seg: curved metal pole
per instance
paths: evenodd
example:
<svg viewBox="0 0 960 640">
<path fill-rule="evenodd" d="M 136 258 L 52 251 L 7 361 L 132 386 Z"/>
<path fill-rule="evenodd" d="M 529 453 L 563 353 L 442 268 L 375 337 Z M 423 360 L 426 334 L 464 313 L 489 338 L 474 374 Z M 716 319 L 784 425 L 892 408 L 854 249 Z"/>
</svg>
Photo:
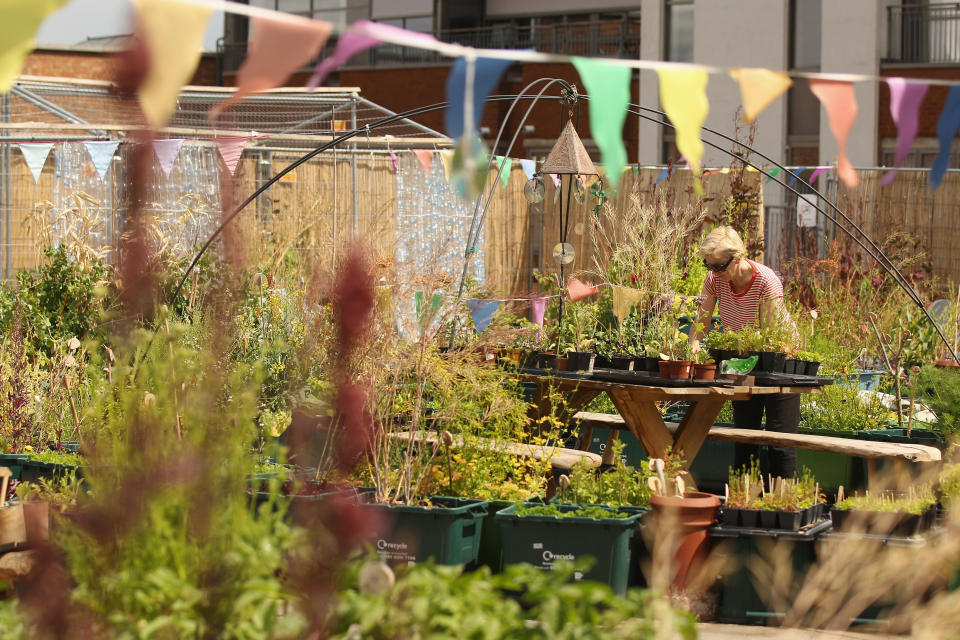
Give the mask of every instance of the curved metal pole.
<svg viewBox="0 0 960 640">
<path fill-rule="evenodd" d="M 897 284 L 906 290 L 931 324 L 954 359 L 960 365 L 960 359 L 944 335 L 941 329 L 922 303 L 915 291 L 897 278 L 888 266 L 869 250 L 860 239 L 856 237 L 853 233 L 818 205 L 813 206 L 838 228 L 845 233 L 869 255 L 874 258 L 887 273 L 893 277 Z M 785 189 L 798 196 L 803 195 L 787 183 L 780 180 L 778 175 L 772 175 L 764 169 L 744 158 L 740 157 L 712 142 L 703 140 L 705 144 L 739 159 L 746 164 L 752 167 L 762 174 L 775 181 Z M 637 116 L 664 126 L 675 128 L 671 123 L 662 121 L 635 111 L 630 111 Z M 866 237 L 865 233 L 857 227 L 858 231 Z M 721 137 L 728 138 L 722 134 L 716 134 Z M 738 144 L 748 149 L 746 145 Z M 664 117 L 667 115 L 657 112 Z M 884 257 L 889 263 L 889 258 Z M 645 110 L 656 111 L 644 108 Z M 877 251 L 883 255 L 882 251 Z"/>
</svg>

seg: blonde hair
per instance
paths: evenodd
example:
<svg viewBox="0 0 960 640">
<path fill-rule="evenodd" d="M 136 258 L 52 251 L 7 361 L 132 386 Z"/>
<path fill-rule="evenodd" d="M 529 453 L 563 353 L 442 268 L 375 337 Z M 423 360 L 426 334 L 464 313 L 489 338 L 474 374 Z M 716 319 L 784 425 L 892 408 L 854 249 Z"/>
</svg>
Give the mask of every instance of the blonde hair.
<svg viewBox="0 0 960 640">
<path fill-rule="evenodd" d="M 701 257 L 705 259 L 711 258 L 724 260 L 745 255 L 746 249 L 741 237 L 732 227 L 720 226 L 713 229 L 704 240 L 700 248 Z"/>
</svg>

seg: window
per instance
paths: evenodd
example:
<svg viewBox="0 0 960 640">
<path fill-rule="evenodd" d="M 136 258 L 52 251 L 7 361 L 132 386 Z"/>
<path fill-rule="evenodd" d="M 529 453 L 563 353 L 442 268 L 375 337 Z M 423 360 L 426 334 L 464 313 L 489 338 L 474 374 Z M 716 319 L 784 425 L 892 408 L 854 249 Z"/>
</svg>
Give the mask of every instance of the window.
<svg viewBox="0 0 960 640">
<path fill-rule="evenodd" d="M 819 152 L 820 102 L 811 91 L 807 82 L 796 82 L 789 90 L 787 96 L 787 122 L 789 154 L 790 162 L 796 164 L 801 162 L 800 158 L 806 158 L 806 162 L 816 158 Z M 789 66 L 790 70 L 819 71 L 821 64 L 821 32 L 822 0 L 790 0 L 790 35 Z"/>
<path fill-rule="evenodd" d="M 668 0 L 665 24 L 666 34 L 666 45 L 665 58 L 670 61 L 685 62 L 693 62 L 694 14 L 693 15 L 694 6 L 692 0 Z"/>
</svg>

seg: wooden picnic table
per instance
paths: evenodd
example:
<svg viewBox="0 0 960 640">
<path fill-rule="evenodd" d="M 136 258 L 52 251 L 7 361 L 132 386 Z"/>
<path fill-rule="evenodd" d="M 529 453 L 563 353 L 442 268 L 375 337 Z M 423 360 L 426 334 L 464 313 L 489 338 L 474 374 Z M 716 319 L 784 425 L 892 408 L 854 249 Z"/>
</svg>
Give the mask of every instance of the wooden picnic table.
<svg viewBox="0 0 960 640">
<path fill-rule="evenodd" d="M 551 414 L 567 425 L 579 411 L 601 393 L 606 392 L 627 426 L 643 447 L 649 457 L 663 457 L 670 451 L 683 453 L 685 467 L 689 468 L 702 446 L 724 403 L 730 400 L 741 401 L 761 394 L 802 394 L 819 392 L 817 386 L 767 386 L 724 384 L 712 385 L 699 381 L 688 386 L 658 386 L 653 379 L 640 384 L 601 381 L 573 375 L 550 375 L 546 372 L 541 374 L 520 373 L 520 380 L 537 383 L 530 416 L 535 421 Z M 674 433 L 668 428 L 656 404 L 664 401 L 686 402 L 690 405 Z M 566 403 L 554 409 L 550 393 L 564 393 Z"/>
</svg>

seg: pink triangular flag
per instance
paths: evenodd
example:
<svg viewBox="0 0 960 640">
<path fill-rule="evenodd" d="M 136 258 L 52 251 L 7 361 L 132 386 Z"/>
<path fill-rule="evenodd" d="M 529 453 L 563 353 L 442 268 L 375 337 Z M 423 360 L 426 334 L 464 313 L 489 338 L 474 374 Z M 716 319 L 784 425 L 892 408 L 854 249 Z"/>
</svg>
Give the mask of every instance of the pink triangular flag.
<svg viewBox="0 0 960 640">
<path fill-rule="evenodd" d="M 170 173 L 174 162 L 185 139 L 160 139 L 153 141 L 153 146 L 165 177 L 169 178 Z"/>
<path fill-rule="evenodd" d="M 567 293 L 569 300 L 575 302 L 584 299 L 599 292 L 599 288 L 594 285 L 589 285 L 574 277 L 569 280 L 567 288 Z"/>
<path fill-rule="evenodd" d="M 545 312 L 548 299 L 547 297 L 540 297 L 531 299 L 533 322 L 541 326 L 543 326 Z"/>
<path fill-rule="evenodd" d="M 555 185 L 555 187 L 559 188 L 560 186 L 560 182 L 561 180 L 559 175 L 554 173 L 549 174 L 553 181 Z"/>
<path fill-rule="evenodd" d="M 390 154 L 391 163 L 394 174 L 398 171 L 398 159 L 395 152 L 390 151 L 389 156 Z"/>
<path fill-rule="evenodd" d="M 433 150 L 421 150 L 413 150 L 413 152 L 424 169 L 428 174 L 432 165 L 433 157 Z"/>
<path fill-rule="evenodd" d="M 210 119 L 214 119 L 225 109 L 252 92 L 267 90 L 281 85 L 292 74 L 315 58 L 333 30 L 331 23 L 305 19 L 294 16 L 279 14 L 275 16 L 256 16 L 252 18 L 253 24 L 247 55 L 237 74 L 237 92 L 230 98 L 214 106 L 210 111 Z"/>
<path fill-rule="evenodd" d="M 214 141 L 225 164 L 231 175 L 234 175 L 240 158 L 247 142 L 247 138 L 243 137 L 230 137 L 226 138 L 215 138 Z"/>
<path fill-rule="evenodd" d="M 898 129 L 897 144 L 895 153 L 894 166 L 899 167 L 905 159 L 909 152 L 918 130 L 919 108 L 928 89 L 928 85 L 924 83 L 908 83 L 904 78 L 892 77 L 886 79 L 890 92 L 890 109 L 891 115 Z M 881 182 L 884 186 L 893 182 L 896 172 L 896 168 L 885 174 Z"/>
<path fill-rule="evenodd" d="M 823 105 L 827 113 L 830 128 L 837 141 L 838 149 L 837 159 L 838 165 L 838 175 L 848 187 L 852 188 L 858 185 L 859 179 L 846 154 L 846 141 L 855 121 L 858 109 L 852 82 L 831 80 L 809 79 L 810 90 L 815 94 Z"/>
<path fill-rule="evenodd" d="M 819 167 L 814 170 L 808 180 L 809 185 L 813 185 L 815 181 L 820 174 L 829 170 L 829 167 Z"/>
</svg>

